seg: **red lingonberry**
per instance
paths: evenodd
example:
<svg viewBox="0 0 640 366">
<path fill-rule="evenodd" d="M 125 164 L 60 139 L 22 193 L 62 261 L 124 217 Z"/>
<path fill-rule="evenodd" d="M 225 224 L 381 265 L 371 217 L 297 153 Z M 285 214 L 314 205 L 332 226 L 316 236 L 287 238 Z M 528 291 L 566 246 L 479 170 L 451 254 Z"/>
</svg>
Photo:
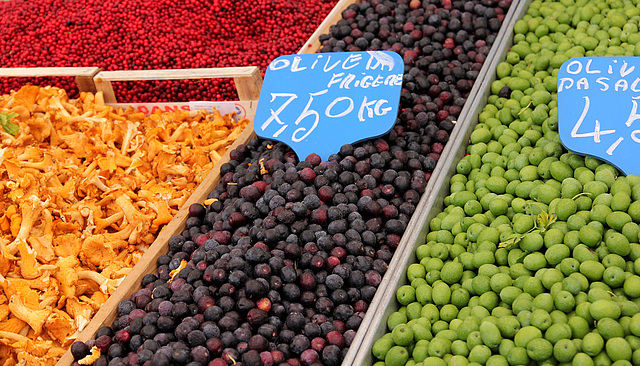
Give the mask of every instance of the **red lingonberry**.
<svg viewBox="0 0 640 366">
<path fill-rule="evenodd" d="M 147 0 L 132 0 L 116 2 L 81 1 L 71 7 L 63 0 L 34 0 L 26 2 L 0 2 L 0 11 L 9 21 L 0 31 L 0 63 L 5 67 L 72 67 L 95 66 L 108 70 L 175 69 L 256 65 L 264 71 L 271 60 L 280 55 L 296 53 L 336 4 L 338 0 L 293 2 L 284 0 L 264 1 L 243 1 L 221 0 L 211 7 L 199 1 L 189 0 L 176 3 Z M 144 81 L 113 82 L 114 90 L 119 102 L 182 102 L 190 100 L 233 100 L 237 97 L 233 81 L 229 79 L 204 79 L 199 80 Z M 7 93 L 29 82 L 35 85 L 53 85 L 66 89 L 72 99 L 78 97 L 75 80 L 71 77 L 47 78 L 10 78 L 0 84 L 0 92 Z"/>
</svg>

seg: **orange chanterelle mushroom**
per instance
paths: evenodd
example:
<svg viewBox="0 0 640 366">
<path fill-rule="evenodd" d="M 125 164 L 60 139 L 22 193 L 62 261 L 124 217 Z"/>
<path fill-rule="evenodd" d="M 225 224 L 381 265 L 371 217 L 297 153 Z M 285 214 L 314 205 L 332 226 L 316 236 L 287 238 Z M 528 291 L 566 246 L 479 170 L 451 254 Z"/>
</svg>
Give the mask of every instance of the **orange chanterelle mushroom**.
<svg viewBox="0 0 640 366">
<path fill-rule="evenodd" d="M 115 109 L 105 104 L 101 94 L 82 93 L 79 99 L 70 101 L 64 90 L 52 87 L 26 86 L 16 92 L 0 97 L 0 112 L 10 117 L 12 128 L 0 128 L 0 365 L 53 365 L 61 356 L 127 274 L 159 232 L 171 219 L 248 123 L 245 118 L 237 122 L 230 115 L 222 116 L 217 112 L 193 111 L 158 112 L 148 116 L 131 109 Z"/>
</svg>

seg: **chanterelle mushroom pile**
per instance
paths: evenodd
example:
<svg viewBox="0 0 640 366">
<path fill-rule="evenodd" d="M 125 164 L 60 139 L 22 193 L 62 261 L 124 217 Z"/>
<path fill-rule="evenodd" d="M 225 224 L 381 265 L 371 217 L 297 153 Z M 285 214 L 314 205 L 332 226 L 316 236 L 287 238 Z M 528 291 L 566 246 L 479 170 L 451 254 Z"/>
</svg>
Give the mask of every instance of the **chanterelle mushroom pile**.
<svg viewBox="0 0 640 366">
<path fill-rule="evenodd" d="M 51 87 L 26 86 L 14 94 L 0 96 L 0 112 L 19 114 L 11 120 L 20 126 L 15 137 L 0 127 L 0 365 L 52 365 L 59 359 L 76 336 L 130 270 L 163 226 L 168 222 L 248 123 L 246 118 L 237 123 L 229 116 L 203 112 L 160 112 L 147 116 L 133 110 L 114 109 L 105 105 L 101 94 L 82 93 L 78 100 L 69 100 L 64 90 Z"/>
</svg>

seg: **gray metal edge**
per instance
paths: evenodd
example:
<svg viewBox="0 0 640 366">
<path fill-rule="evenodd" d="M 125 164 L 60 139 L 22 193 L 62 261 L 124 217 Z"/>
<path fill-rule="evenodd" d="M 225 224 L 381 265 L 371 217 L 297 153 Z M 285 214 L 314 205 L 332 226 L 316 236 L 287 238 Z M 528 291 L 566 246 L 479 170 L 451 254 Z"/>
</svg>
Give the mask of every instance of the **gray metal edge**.
<svg viewBox="0 0 640 366">
<path fill-rule="evenodd" d="M 395 295 L 398 288 L 408 283 L 406 272 L 409 265 L 417 261 L 414 250 L 425 241 L 431 219 L 443 210 L 445 197 L 449 194 L 449 180 L 456 172 L 456 165 L 465 154 L 469 137 L 478 121 L 478 115 L 484 107 L 490 94 L 491 83 L 496 79 L 495 72 L 496 66 L 505 59 L 508 50 L 512 44 L 512 34 L 514 23 L 525 14 L 530 0 L 514 0 L 505 18 L 502 26 L 479 75 L 480 81 L 475 83 L 464 107 L 458 119 L 457 124 L 425 189 L 425 193 L 418 204 L 386 273 L 351 345 L 342 365 L 372 365 L 376 361 L 370 351 L 373 343 L 387 332 L 386 318 L 399 308 Z"/>
</svg>

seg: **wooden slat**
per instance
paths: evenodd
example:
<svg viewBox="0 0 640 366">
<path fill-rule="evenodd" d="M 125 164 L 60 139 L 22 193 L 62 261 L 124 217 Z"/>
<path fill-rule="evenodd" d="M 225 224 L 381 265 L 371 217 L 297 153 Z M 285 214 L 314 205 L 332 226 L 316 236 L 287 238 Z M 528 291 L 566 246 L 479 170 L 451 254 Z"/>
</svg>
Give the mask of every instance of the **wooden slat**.
<svg viewBox="0 0 640 366">
<path fill-rule="evenodd" d="M 100 68 L 96 67 L 35 67 L 31 68 L 25 67 L 20 67 L 16 68 L 0 68 L 0 77 L 75 77 L 77 87 L 80 92 L 96 92 L 96 87 L 94 83 L 93 77 L 100 72 Z"/>
<path fill-rule="evenodd" d="M 110 81 L 104 81 L 97 77 L 93 79 L 95 87 L 97 92 L 103 92 L 103 98 L 106 103 L 117 103 L 114 90 L 112 85 Z"/>
<path fill-rule="evenodd" d="M 145 80 L 161 80 L 184 79 L 197 79 L 243 77 L 251 77 L 259 67 L 251 66 L 249 67 L 236 67 L 214 68 L 178 69 L 146 70 L 132 70 L 102 71 L 95 77 L 107 81 L 122 81 Z"/>
<path fill-rule="evenodd" d="M 93 80 L 93 76 L 76 76 L 75 81 L 76 81 L 76 85 L 79 91 L 82 92 L 88 92 L 96 94 L 97 90 L 95 84 Z"/>
<path fill-rule="evenodd" d="M 327 16 L 316 30 L 302 47 L 297 54 L 301 54 L 316 53 L 321 47 L 319 40 L 320 35 L 324 34 L 328 34 L 331 26 L 336 24 L 342 17 L 342 12 L 349 6 L 355 3 L 359 3 L 361 0 L 340 0 L 334 7 L 333 9 Z"/>
<path fill-rule="evenodd" d="M 77 76 L 94 77 L 101 69 L 97 67 L 19 67 L 15 68 L 0 68 L 0 77 L 73 77 Z"/>
<path fill-rule="evenodd" d="M 262 83 L 262 77 L 259 68 L 255 66 L 247 67 L 206 68 L 190 69 L 141 70 L 103 71 L 94 76 L 94 82 L 97 90 L 103 92 L 105 103 L 117 103 L 117 99 L 114 93 L 111 83 L 113 81 L 168 80 L 195 79 L 226 78 L 234 78 L 240 99 L 241 100 L 257 100 L 259 96 Z"/>
<path fill-rule="evenodd" d="M 234 81 L 238 96 L 240 100 L 258 100 L 260 95 L 263 80 L 262 77 L 261 71 L 256 67 L 250 76 L 235 76 Z"/>
<path fill-rule="evenodd" d="M 255 137 L 253 130 L 253 121 L 246 126 L 246 127 L 189 198 L 175 216 L 160 233 L 139 261 L 101 308 L 94 316 L 91 321 L 78 337 L 77 341 L 86 341 L 92 338 L 100 327 L 104 325 L 111 325 L 117 314 L 117 306 L 119 302 L 129 297 L 132 293 L 141 289 L 141 280 L 147 274 L 156 272 L 157 266 L 157 259 L 168 252 L 168 241 L 174 235 L 182 233 L 185 227 L 188 216 L 189 206 L 194 203 L 202 203 L 221 180 L 220 167 L 230 160 L 229 153 L 241 144 L 246 144 L 251 138 Z M 74 360 L 69 348 L 55 366 L 70 366 Z"/>
</svg>

